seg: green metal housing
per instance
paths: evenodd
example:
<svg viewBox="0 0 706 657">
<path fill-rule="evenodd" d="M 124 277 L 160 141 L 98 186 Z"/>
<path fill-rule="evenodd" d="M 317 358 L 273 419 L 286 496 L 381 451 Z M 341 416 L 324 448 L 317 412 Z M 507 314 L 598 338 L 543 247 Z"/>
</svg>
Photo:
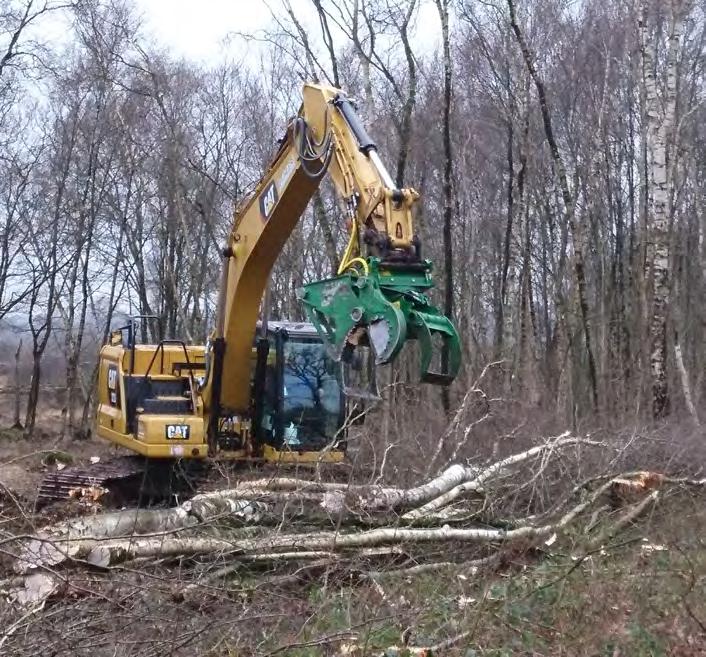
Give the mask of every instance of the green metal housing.
<svg viewBox="0 0 706 657">
<path fill-rule="evenodd" d="M 461 362 L 461 349 L 459 336 L 452 322 L 432 305 L 425 293 L 434 286 L 431 274 L 432 264 L 428 259 L 414 264 L 383 264 L 378 258 L 370 257 L 367 261 L 367 271 L 362 274 L 352 270 L 337 276 L 305 285 L 297 292 L 308 317 L 336 360 L 344 360 L 357 345 L 367 344 L 373 349 L 376 364 L 385 364 L 394 361 L 408 340 L 417 340 L 420 347 L 420 377 L 422 382 L 447 385 L 453 381 L 459 370 Z M 435 371 L 432 365 L 435 349 L 435 336 L 441 340 L 440 367 Z"/>
</svg>

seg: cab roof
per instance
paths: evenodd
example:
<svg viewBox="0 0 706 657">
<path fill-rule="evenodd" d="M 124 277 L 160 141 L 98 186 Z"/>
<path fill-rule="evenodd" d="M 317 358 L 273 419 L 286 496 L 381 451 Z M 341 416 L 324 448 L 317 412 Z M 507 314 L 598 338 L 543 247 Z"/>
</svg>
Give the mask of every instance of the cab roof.
<svg viewBox="0 0 706 657">
<path fill-rule="evenodd" d="M 271 320 L 267 322 L 267 329 L 268 333 L 273 333 L 284 330 L 292 337 L 315 338 L 319 337 L 317 332 L 313 324 L 308 322 L 302 322 L 282 320 L 275 321 Z M 256 326 L 259 333 L 262 329 L 262 322 L 258 321 Z"/>
</svg>

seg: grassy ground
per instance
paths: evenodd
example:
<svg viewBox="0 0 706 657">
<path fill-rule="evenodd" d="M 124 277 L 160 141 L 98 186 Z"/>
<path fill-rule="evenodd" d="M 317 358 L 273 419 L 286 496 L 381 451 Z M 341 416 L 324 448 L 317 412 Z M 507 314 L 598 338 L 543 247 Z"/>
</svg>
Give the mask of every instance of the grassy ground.
<svg viewBox="0 0 706 657">
<path fill-rule="evenodd" d="M 585 655 L 607 657 L 693 657 L 706 654 L 706 495 L 669 499 L 649 517 L 583 559 L 569 546 L 552 546 L 544 553 L 517 555 L 497 573 L 477 573 L 461 571 L 379 579 L 379 586 L 313 586 L 297 605 L 296 614 L 302 621 L 299 631 L 273 636 L 263 653 L 275 651 L 299 657 L 340 654 L 340 633 L 352 631 L 357 639 L 345 642 L 359 646 L 359 655 L 380 654 L 388 646 L 401 644 L 400 635 L 409 627 L 410 645 L 433 645 L 467 631 L 471 634 L 452 648 L 444 648 L 441 654 L 486 657 Z"/>
</svg>

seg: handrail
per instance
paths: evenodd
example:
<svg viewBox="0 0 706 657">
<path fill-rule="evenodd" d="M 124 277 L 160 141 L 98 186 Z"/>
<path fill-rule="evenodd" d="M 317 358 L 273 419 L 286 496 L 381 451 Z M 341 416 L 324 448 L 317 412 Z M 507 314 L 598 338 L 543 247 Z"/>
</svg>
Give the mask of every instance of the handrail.
<svg viewBox="0 0 706 657">
<path fill-rule="evenodd" d="M 192 403 L 192 408 L 195 413 L 197 409 L 197 403 L 195 389 L 195 382 L 188 352 L 185 342 L 177 339 L 162 339 L 154 352 L 144 376 L 147 379 L 158 354 L 161 350 L 160 367 L 160 374 L 164 375 L 164 346 L 168 344 L 181 345 L 189 371 L 190 392 Z"/>
</svg>

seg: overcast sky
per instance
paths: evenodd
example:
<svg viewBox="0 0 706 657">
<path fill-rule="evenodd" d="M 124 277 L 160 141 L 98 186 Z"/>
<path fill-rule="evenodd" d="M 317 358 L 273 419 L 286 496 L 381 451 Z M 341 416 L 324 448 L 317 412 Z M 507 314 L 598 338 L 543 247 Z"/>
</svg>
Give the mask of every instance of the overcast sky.
<svg viewBox="0 0 706 657">
<path fill-rule="evenodd" d="M 223 53 L 223 41 L 230 33 L 239 32 L 253 33 L 267 26 L 270 20 L 271 15 L 266 3 L 262 0 L 137 0 L 136 4 L 143 13 L 146 27 L 154 34 L 160 43 L 179 55 L 198 60 L 217 60 Z M 296 10 L 309 5 L 309 0 L 291 0 Z M 279 0 L 274 0 L 270 5 L 277 6 Z"/>
<path fill-rule="evenodd" d="M 281 0 L 136 0 L 137 7 L 143 14 L 146 28 L 153 33 L 160 44 L 170 49 L 174 54 L 201 61 L 216 61 L 226 54 L 238 56 L 242 55 L 245 47 L 241 41 L 236 39 L 225 48 L 223 44 L 225 39 L 236 32 L 255 33 L 271 24 L 271 14 L 268 5 L 279 13 L 282 7 Z M 418 27 L 415 42 L 418 47 L 433 47 L 438 37 L 438 18 L 433 3 L 422 3 L 417 22 Z M 310 0 L 290 0 L 292 7 L 303 23 L 313 30 L 319 29 Z"/>
</svg>

